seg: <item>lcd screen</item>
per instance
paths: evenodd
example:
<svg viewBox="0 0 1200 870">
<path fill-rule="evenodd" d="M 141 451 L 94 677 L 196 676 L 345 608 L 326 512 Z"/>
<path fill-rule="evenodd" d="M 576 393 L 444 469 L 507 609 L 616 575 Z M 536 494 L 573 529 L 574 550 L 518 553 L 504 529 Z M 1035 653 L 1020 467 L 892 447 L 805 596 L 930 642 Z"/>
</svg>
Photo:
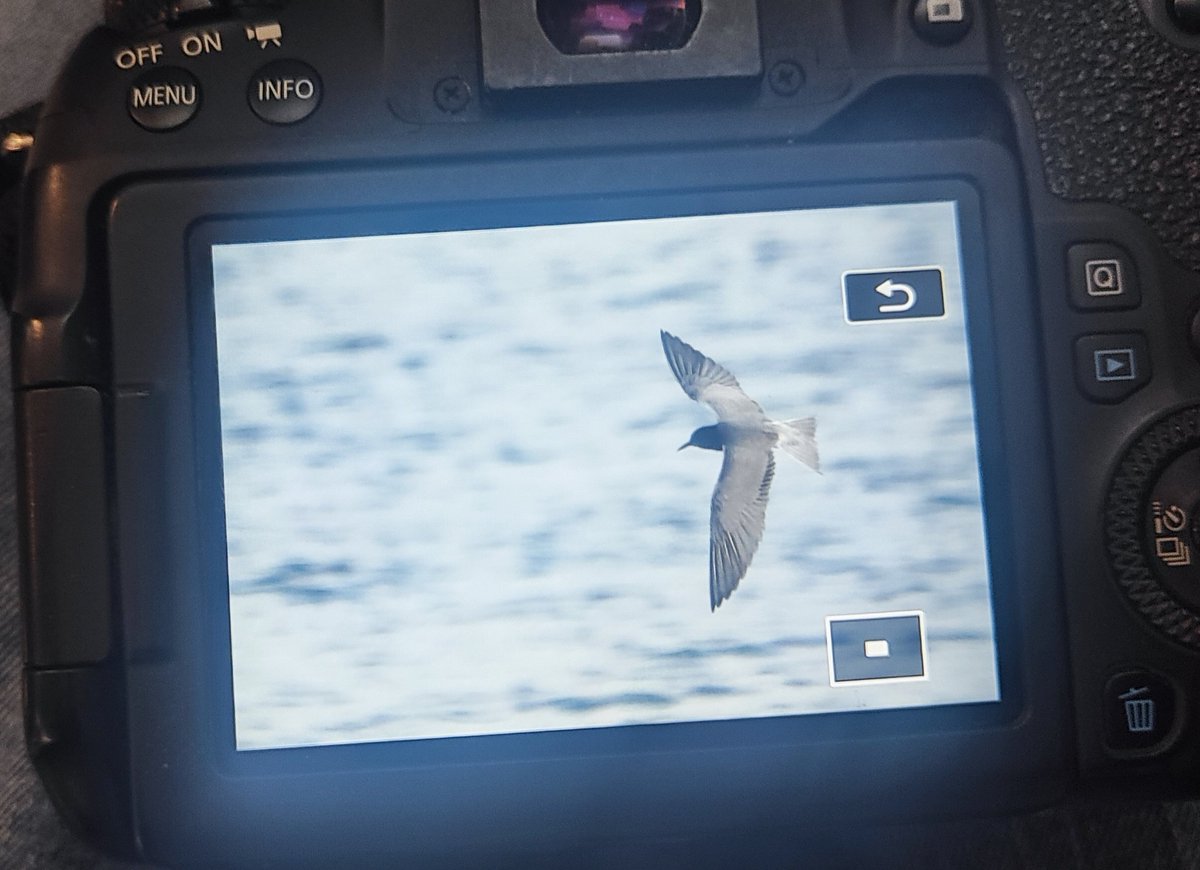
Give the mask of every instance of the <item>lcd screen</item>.
<svg viewBox="0 0 1200 870">
<path fill-rule="evenodd" d="M 955 201 L 941 201 L 212 245 L 224 482 L 236 747 L 243 750 L 984 703 L 1000 698 L 959 217 Z"/>
</svg>

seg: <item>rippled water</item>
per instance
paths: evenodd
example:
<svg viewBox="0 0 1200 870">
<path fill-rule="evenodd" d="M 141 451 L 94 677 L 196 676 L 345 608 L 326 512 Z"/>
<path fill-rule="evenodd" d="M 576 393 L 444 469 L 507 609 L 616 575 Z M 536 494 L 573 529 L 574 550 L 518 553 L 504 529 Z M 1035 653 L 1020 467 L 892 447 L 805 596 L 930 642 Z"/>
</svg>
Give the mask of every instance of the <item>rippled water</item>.
<svg viewBox="0 0 1200 870">
<path fill-rule="evenodd" d="M 237 734 L 243 748 L 993 700 L 997 689 L 952 203 L 881 208 L 221 247 L 214 250 L 225 457 Z M 708 504 L 722 457 L 713 452 L 676 449 L 712 412 L 686 399 L 664 361 L 658 330 L 668 329 L 729 368 L 771 417 L 816 416 L 823 474 L 779 455 L 762 546 L 739 591 L 714 614 L 709 609 L 707 571 Z M 823 617 L 894 610 L 926 612 L 929 680 L 920 683 L 830 688 Z M 933 265 L 945 269 L 948 313 L 944 320 L 849 326 L 843 319 L 840 280 L 843 270 Z"/>
</svg>

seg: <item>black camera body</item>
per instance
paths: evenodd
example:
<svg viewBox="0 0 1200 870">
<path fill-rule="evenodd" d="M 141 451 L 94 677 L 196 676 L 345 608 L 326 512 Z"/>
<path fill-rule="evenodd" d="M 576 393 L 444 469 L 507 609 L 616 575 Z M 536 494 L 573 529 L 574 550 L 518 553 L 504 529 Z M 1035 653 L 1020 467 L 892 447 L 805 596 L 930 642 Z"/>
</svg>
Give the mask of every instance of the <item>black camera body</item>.
<svg viewBox="0 0 1200 870">
<path fill-rule="evenodd" d="M 1170 260 L 1144 222 L 1114 205 L 1064 202 L 1047 192 L 1030 108 L 1007 72 L 995 10 L 977 1 L 820 3 L 734 0 L 658 3 L 293 2 L 229 17 L 184 17 L 148 34 L 92 33 L 74 54 L 45 107 L 27 170 L 20 281 L 13 304 L 29 750 L 56 805 L 77 830 L 112 852 L 170 863 L 326 862 L 338 856 L 449 855 L 462 862 L 620 841 L 656 841 L 1046 806 L 1078 794 L 1194 798 L 1200 778 L 1200 281 Z M 700 467 L 692 452 L 641 455 L 632 478 L 587 435 L 636 400 L 625 434 L 691 429 L 658 330 L 697 344 L 767 410 L 816 416 L 820 477 L 775 451 L 762 488 L 774 487 L 762 548 L 727 602 L 702 595 L 710 506 L 674 477 Z M 676 589 L 674 570 L 694 576 L 696 609 L 674 623 L 675 603 L 630 604 L 636 590 Z M 524 519 L 533 513 L 560 521 L 549 544 Z M 291 445 L 321 443 L 322 457 L 292 461 Z M 590 445 L 559 462 L 546 442 Z M 696 552 L 682 561 L 659 547 L 677 538 Z M 839 533 L 800 523 L 837 513 Z M 475 451 L 480 431 L 509 458 Z M 657 7 L 671 26 L 632 20 Z M 486 392 L 504 399 L 460 418 Z M 715 400 L 675 371 L 691 398 Z M 639 512 L 661 491 L 661 514 Z"/>
</svg>

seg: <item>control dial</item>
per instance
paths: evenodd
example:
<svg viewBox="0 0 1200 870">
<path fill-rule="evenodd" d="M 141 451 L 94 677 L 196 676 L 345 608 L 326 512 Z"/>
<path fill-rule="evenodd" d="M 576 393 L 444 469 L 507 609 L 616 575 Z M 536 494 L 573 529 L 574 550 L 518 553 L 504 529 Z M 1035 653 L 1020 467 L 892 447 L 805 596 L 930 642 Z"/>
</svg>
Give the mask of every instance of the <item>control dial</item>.
<svg viewBox="0 0 1200 870">
<path fill-rule="evenodd" d="M 1194 649 L 1200 649 L 1200 407 L 1188 407 L 1160 419 L 1141 434 L 1121 459 L 1109 490 L 1105 513 L 1106 546 L 1117 582 L 1134 605 L 1156 628 L 1175 640 Z"/>
</svg>

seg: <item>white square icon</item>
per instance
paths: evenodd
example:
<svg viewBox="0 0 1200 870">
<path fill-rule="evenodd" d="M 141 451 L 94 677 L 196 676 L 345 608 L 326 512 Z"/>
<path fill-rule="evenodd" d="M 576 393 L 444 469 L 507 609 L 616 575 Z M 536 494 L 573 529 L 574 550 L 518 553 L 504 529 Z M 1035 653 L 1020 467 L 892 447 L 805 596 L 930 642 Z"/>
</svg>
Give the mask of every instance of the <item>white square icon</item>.
<svg viewBox="0 0 1200 870">
<path fill-rule="evenodd" d="M 930 23 L 958 23 L 964 21 L 965 15 L 963 0 L 928 0 L 928 19 Z"/>
<path fill-rule="evenodd" d="M 915 610 L 877 613 L 833 615 L 825 616 L 830 687 L 860 686 L 910 681 L 924 681 L 929 679 L 928 671 L 924 612 Z"/>
<path fill-rule="evenodd" d="M 887 639 L 876 639 L 874 640 L 866 640 L 864 643 L 864 656 L 867 658 L 887 658 L 890 654 L 890 647 Z"/>
</svg>

